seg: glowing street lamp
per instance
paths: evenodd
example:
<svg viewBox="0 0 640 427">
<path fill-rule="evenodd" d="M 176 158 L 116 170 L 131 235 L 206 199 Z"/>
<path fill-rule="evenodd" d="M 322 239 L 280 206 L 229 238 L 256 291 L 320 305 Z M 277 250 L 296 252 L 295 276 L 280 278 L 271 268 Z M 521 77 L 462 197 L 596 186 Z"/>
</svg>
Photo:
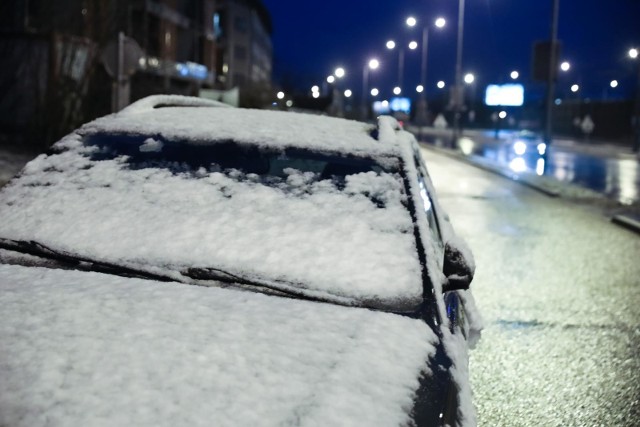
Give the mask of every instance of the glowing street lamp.
<svg viewBox="0 0 640 427">
<path fill-rule="evenodd" d="M 285 93 L 281 91 L 279 91 L 276 96 L 277 98 L 277 99 L 281 100 L 284 99 L 285 95 Z"/>
<path fill-rule="evenodd" d="M 436 19 L 435 23 L 436 27 L 441 28 L 442 28 L 446 25 L 446 21 L 444 18 L 440 17 Z"/>
<path fill-rule="evenodd" d="M 570 63 L 565 61 L 561 63 L 560 68 L 562 71 L 567 72 L 571 67 Z"/>
<path fill-rule="evenodd" d="M 387 49 L 391 50 L 395 48 L 396 44 L 393 40 L 390 40 L 386 42 L 386 45 Z"/>
<path fill-rule="evenodd" d="M 613 88 L 619 87 L 618 86 L 618 81 L 616 80 L 612 80 L 610 83 L 610 87 Z"/>
<path fill-rule="evenodd" d="M 628 52 L 628 56 L 632 59 L 634 59 L 638 58 L 639 50 L 635 48 L 631 48 Z"/>
<path fill-rule="evenodd" d="M 415 17 L 410 16 L 410 17 L 407 18 L 406 21 L 407 26 L 412 27 L 414 27 L 417 23 L 417 21 Z"/>
<path fill-rule="evenodd" d="M 579 85 L 577 84 L 575 84 L 571 86 L 571 91 L 574 93 L 578 92 L 579 88 Z"/>
<path fill-rule="evenodd" d="M 339 78 L 343 78 L 345 76 L 345 72 L 344 68 L 340 67 L 338 67 L 334 72 L 335 77 Z"/>
<path fill-rule="evenodd" d="M 514 70 L 510 73 L 510 77 L 514 80 L 518 79 L 519 75 L 519 72 Z"/>
<path fill-rule="evenodd" d="M 376 96 L 378 96 L 379 92 L 380 91 L 376 88 L 372 88 L 370 92 L 371 95 L 375 97 Z"/>
<path fill-rule="evenodd" d="M 437 82 L 437 86 L 439 89 L 443 89 L 446 85 L 444 81 L 443 82 L 442 80 Z"/>
<path fill-rule="evenodd" d="M 415 41 L 411 41 L 408 46 L 410 48 L 408 49 L 414 50 L 418 47 L 418 43 Z"/>
<path fill-rule="evenodd" d="M 335 77 L 333 75 L 329 75 L 331 76 L 328 76 L 326 80 L 327 80 L 328 83 L 333 84 L 335 81 Z"/>
<path fill-rule="evenodd" d="M 416 91 L 419 93 L 423 93 L 424 89 L 424 86 L 423 85 L 419 85 L 416 87 Z"/>
<path fill-rule="evenodd" d="M 344 95 L 346 98 L 350 98 L 352 95 L 352 91 L 348 89 L 344 91 Z"/>
<path fill-rule="evenodd" d="M 474 82 L 475 78 L 475 76 L 471 73 L 467 73 L 464 77 L 464 82 L 467 84 L 471 84 Z"/>
<path fill-rule="evenodd" d="M 402 91 L 400 87 L 396 87 L 393 89 L 393 93 L 396 95 L 400 95 Z"/>
</svg>

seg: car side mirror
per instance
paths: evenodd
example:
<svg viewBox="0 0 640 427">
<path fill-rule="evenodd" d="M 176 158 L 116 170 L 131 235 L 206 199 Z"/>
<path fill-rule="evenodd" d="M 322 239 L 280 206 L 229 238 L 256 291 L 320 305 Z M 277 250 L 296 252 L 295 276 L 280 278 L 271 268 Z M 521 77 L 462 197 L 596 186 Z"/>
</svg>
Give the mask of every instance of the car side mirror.
<svg viewBox="0 0 640 427">
<path fill-rule="evenodd" d="M 446 282 L 443 286 L 443 293 L 456 290 L 468 290 L 474 275 L 473 260 L 468 260 L 464 253 L 457 247 L 448 243 L 445 246 L 443 273 L 446 277 Z"/>
</svg>

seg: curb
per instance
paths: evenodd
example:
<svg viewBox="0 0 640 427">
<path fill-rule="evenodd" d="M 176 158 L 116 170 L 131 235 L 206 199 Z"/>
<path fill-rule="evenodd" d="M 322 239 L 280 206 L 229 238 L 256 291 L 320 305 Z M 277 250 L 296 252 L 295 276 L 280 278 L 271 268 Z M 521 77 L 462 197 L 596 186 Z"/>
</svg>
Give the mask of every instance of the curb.
<svg viewBox="0 0 640 427">
<path fill-rule="evenodd" d="M 611 219 L 612 223 L 613 223 L 636 233 L 640 234 L 640 222 L 638 219 L 625 215 L 622 214 L 618 215 L 614 215 Z"/>
</svg>

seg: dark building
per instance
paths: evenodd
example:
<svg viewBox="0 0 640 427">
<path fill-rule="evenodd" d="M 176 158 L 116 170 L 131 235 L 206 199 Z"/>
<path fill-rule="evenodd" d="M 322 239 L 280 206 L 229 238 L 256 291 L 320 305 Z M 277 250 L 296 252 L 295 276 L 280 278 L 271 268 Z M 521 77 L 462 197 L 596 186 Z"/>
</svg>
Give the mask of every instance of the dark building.
<svg viewBox="0 0 640 427">
<path fill-rule="evenodd" d="M 81 123 L 112 111 L 123 104 L 122 99 L 133 101 L 151 94 L 166 93 L 197 95 L 202 88 L 225 90 L 239 89 L 241 104 L 263 107 L 269 99 L 272 63 L 271 24 L 269 14 L 260 0 L 69 0 L 62 2 L 43 0 L 16 0 L 0 3 L 0 55 L 3 59 L 3 67 L 0 71 L 0 143 L 33 143 L 46 146 Z M 115 86 L 118 33 L 126 35 L 124 54 L 127 73 L 124 85 Z"/>
</svg>

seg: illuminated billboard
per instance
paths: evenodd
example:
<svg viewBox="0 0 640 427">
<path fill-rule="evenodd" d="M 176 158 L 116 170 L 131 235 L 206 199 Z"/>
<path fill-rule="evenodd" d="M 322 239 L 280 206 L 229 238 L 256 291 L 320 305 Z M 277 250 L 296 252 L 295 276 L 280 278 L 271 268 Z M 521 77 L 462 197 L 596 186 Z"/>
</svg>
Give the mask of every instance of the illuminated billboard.
<svg viewBox="0 0 640 427">
<path fill-rule="evenodd" d="M 522 106 L 524 102 L 524 87 L 520 84 L 505 84 L 501 85 L 489 85 L 486 90 L 485 97 L 485 104 L 488 106 Z"/>
</svg>

